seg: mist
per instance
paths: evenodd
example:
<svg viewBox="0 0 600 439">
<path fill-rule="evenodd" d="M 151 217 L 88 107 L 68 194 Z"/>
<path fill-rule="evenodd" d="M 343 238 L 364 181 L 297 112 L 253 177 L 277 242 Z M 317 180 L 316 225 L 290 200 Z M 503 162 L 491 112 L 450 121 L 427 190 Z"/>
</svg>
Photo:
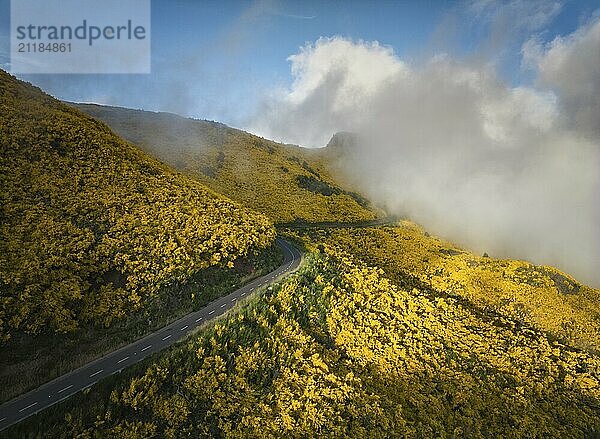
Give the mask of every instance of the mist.
<svg viewBox="0 0 600 439">
<path fill-rule="evenodd" d="M 573 33 L 542 44 L 533 32 L 519 46 L 522 68 L 533 80 L 514 86 L 500 76 L 498 59 L 487 56 L 456 57 L 440 52 L 418 62 L 405 61 L 390 48 L 377 42 L 354 41 L 342 37 L 322 38 L 306 45 L 289 58 L 293 82 L 289 88 L 270 91 L 250 125 L 251 130 L 271 139 L 312 147 L 323 147 L 336 131 L 356 132 L 357 146 L 344 149 L 336 166 L 346 179 L 390 213 L 411 218 L 434 233 L 479 253 L 488 252 L 490 256 L 517 258 L 557 266 L 583 282 L 599 287 L 600 279 L 600 21 L 596 17 Z M 535 31 L 556 12 L 535 15 L 536 23 L 524 23 L 516 32 Z M 484 46 L 498 52 L 500 30 L 495 26 L 495 43 Z"/>
</svg>

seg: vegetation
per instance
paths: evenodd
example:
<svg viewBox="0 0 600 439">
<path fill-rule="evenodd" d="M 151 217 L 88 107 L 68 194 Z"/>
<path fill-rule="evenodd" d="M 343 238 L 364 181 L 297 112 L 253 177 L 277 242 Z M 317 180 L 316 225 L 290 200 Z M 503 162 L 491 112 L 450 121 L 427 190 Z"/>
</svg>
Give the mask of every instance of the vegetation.
<svg viewBox="0 0 600 439">
<path fill-rule="evenodd" d="M 252 298 L 177 345 L 6 431 L 12 437 L 425 437 L 600 437 L 600 293 L 553 268 L 520 261 L 481 257 L 432 236 L 407 220 L 383 227 L 377 211 L 359 195 L 336 183 L 325 169 L 332 164 L 326 156 L 353 148 L 350 134 L 338 135 L 330 152 L 310 152 L 272 142 L 211 122 L 190 120 L 171 115 L 85 105 L 78 107 L 106 121 L 119 133 L 186 173 L 179 175 L 118 138 L 105 126 L 3 73 L 0 77 L 0 120 L 2 223 L 0 230 L 0 329 L 4 342 L 0 385 L 24 389 L 39 383 L 34 379 L 14 385 L 16 369 L 65 371 L 55 355 L 72 356 L 75 341 L 84 341 L 90 352 L 109 349 L 205 303 L 240 282 L 277 264 L 279 256 L 271 246 L 276 232 L 265 217 L 250 212 L 205 188 L 202 183 L 268 215 L 281 229 L 311 252 L 301 271 Z M 39 352 L 39 362 L 22 354 L 28 351 Z M 48 343 L 48 351 L 39 350 L 39 342 Z"/>
<path fill-rule="evenodd" d="M 277 143 L 213 122 L 183 118 L 176 115 L 77 103 L 77 108 L 107 123 L 116 133 L 209 187 L 255 210 L 267 214 L 275 223 L 285 223 L 300 220 L 311 222 L 334 221 L 361 221 L 373 219 L 381 213 L 360 195 L 342 188 L 334 181 L 321 162 L 318 154 L 311 154 L 302 148 Z"/>
<path fill-rule="evenodd" d="M 508 317 L 492 316 L 453 298 L 443 297 L 415 280 L 406 279 L 414 288 L 400 288 L 383 276 L 381 269 L 371 268 L 330 247 L 322 246 L 323 255 L 314 255 L 300 273 L 164 355 L 105 386 L 94 387 L 91 392 L 12 428 L 8 433 L 20 437 L 52 436 L 57 437 L 484 437 L 591 437 L 600 433 L 600 359 L 547 338 L 544 333 Z"/>
<path fill-rule="evenodd" d="M 309 232 L 307 237 L 316 245 L 323 241 L 355 255 L 369 264 L 382 268 L 388 277 L 398 283 L 408 277 L 415 278 L 442 294 L 463 299 L 479 307 L 493 311 L 545 331 L 564 342 L 589 351 L 600 352 L 600 291 L 581 284 L 566 274 L 552 267 L 535 265 L 525 261 L 497 259 L 477 256 L 450 243 L 431 236 L 420 227 L 410 221 L 401 221 L 394 227 L 343 229 Z"/>
<path fill-rule="evenodd" d="M 0 204 L 2 221 L 0 227 L 0 343 L 6 344 L 12 337 L 21 340 L 25 336 L 72 333 L 87 327 L 108 328 L 157 300 L 160 291 L 188 282 L 202 271 L 211 268 L 230 268 L 262 253 L 272 245 L 276 232 L 267 218 L 243 208 L 182 175 L 174 172 L 116 136 L 103 124 L 44 94 L 39 90 L 0 71 Z M 11 357 L 4 345 L 2 359 Z"/>
<path fill-rule="evenodd" d="M 62 334 L 44 333 L 35 335 L 25 334 L 18 334 L 5 343 L 0 352 L 0 401 L 5 401 L 66 373 L 95 359 L 99 354 L 112 351 L 145 335 L 161 328 L 190 312 L 200 309 L 216 298 L 229 293 L 236 288 L 252 279 L 268 273 L 280 264 L 282 256 L 279 247 L 274 247 L 255 256 L 236 261 L 235 267 L 231 269 L 227 267 L 213 267 L 200 271 L 185 282 L 161 288 L 154 297 L 138 310 L 115 322 L 107 328 L 90 325 L 84 325 L 76 331 Z"/>
</svg>

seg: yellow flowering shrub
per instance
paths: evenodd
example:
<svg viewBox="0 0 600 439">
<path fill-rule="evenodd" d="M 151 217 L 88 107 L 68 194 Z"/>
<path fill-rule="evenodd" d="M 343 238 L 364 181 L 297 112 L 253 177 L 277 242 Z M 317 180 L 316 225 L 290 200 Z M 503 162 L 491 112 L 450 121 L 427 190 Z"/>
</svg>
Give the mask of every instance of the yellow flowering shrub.
<svg viewBox="0 0 600 439">
<path fill-rule="evenodd" d="M 277 223 L 284 223 L 302 219 L 310 222 L 331 221 L 360 221 L 373 219 L 378 212 L 368 201 L 356 193 L 341 188 L 317 155 L 296 146 L 280 144 L 215 122 L 187 119 L 172 114 L 156 113 L 86 104 L 79 104 L 77 108 L 107 123 L 117 134 L 141 147 L 146 151 L 216 191 L 246 206 L 264 214 Z"/>
<path fill-rule="evenodd" d="M 234 261 L 272 246 L 276 231 L 266 217 L 249 211 L 161 164 L 116 136 L 103 124 L 44 94 L 0 70 L 0 203 L 2 210 L 0 229 L 0 341 L 6 341 L 15 333 L 73 332 L 85 321 L 106 326 L 143 306 L 161 287 L 184 281 L 194 274 L 211 266 L 231 267 Z"/>
<path fill-rule="evenodd" d="M 111 395 L 96 390 L 89 399 L 67 405 L 68 424 L 49 417 L 12 430 L 16 434 L 42 428 L 58 436 L 101 436 L 142 428 L 164 437 L 363 437 L 376 438 L 399 437 L 540 437 L 575 438 L 593 437 L 600 433 L 600 358 L 549 338 L 545 333 L 507 316 L 487 314 L 457 298 L 441 297 L 432 289 L 403 289 L 384 276 L 383 270 L 357 262 L 353 256 L 329 246 L 321 246 L 322 254 L 311 256 L 301 272 L 248 303 L 132 375 L 118 380 Z"/>
<path fill-rule="evenodd" d="M 350 253 L 374 266 L 380 267 L 393 280 L 400 283 L 413 279 L 446 295 L 463 298 L 477 307 L 510 316 L 549 333 L 553 336 L 587 350 L 600 351 L 600 291 L 581 284 L 568 275 L 552 267 L 540 266 L 524 261 L 477 256 L 450 243 L 431 236 L 415 223 L 401 220 L 396 226 L 372 228 L 338 229 L 311 233 L 310 237 L 305 235 L 314 246 L 323 241 Z"/>
</svg>

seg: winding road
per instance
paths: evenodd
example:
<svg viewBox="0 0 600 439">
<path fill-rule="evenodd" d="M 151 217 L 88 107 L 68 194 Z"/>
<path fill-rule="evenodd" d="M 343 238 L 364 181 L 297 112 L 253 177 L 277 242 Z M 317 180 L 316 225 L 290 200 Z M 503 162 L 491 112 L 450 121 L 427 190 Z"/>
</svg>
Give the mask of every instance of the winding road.
<svg viewBox="0 0 600 439">
<path fill-rule="evenodd" d="M 392 225 L 396 225 L 400 219 L 399 217 L 387 217 L 366 221 L 344 222 L 339 221 L 331 222 L 312 222 L 298 221 L 286 223 L 279 223 L 274 225 L 279 229 L 291 229 L 295 230 L 310 229 L 336 229 L 359 228 L 368 228 Z"/>
<path fill-rule="evenodd" d="M 284 252 L 284 262 L 276 270 L 249 283 L 227 295 L 217 299 L 198 311 L 193 312 L 159 330 L 51 381 L 0 406 L 0 431 L 67 398 L 76 393 L 92 386 L 101 379 L 116 373 L 175 343 L 199 326 L 223 314 L 241 300 L 250 295 L 257 289 L 273 282 L 278 278 L 296 269 L 301 261 L 301 253 L 289 243 L 279 238 L 276 242 Z"/>
</svg>

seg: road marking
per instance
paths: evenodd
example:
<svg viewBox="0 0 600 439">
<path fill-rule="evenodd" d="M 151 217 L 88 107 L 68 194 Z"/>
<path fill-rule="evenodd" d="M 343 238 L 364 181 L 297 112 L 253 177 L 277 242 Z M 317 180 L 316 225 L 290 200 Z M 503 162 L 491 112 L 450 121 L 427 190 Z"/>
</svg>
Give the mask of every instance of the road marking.
<svg viewBox="0 0 600 439">
<path fill-rule="evenodd" d="M 36 403 L 38 402 L 35 402 L 19 410 L 19 412 L 22 412 L 38 404 Z"/>
<path fill-rule="evenodd" d="M 73 385 L 70 385 L 58 391 L 57 393 L 61 393 L 73 387 Z"/>
<path fill-rule="evenodd" d="M 270 284 L 269 278 L 273 280 L 284 274 L 294 266 L 296 260 L 292 260 L 288 264 L 281 267 L 273 273 L 264 277 L 257 282 L 254 287 L 249 287 L 247 291 L 241 292 L 238 296 L 231 299 L 232 303 L 237 301 L 242 296 L 249 294 L 259 287 Z M 29 405 L 19 410 L 19 412 L 23 412 L 39 404 L 38 402 L 34 402 Z M 56 392 L 60 394 L 74 387 L 74 385 L 70 385 Z M 101 369 L 90 375 L 90 378 L 100 374 L 105 370 Z M 286 250 L 291 253 L 293 258 L 296 258 L 295 253 L 285 246 Z M 141 349 L 142 353 L 152 347 L 152 345 L 149 345 Z M 130 358 L 130 355 L 118 361 L 117 364 L 121 363 Z M 163 341 L 172 337 L 172 333 L 162 338 Z M 203 320 L 203 317 L 199 317 L 194 321 L 197 323 Z M 183 331 L 187 329 L 190 325 L 186 325 L 179 330 Z M 84 388 L 88 388 L 94 385 L 97 381 L 93 382 Z M 214 314 L 216 310 L 214 309 L 208 312 L 209 315 Z M 219 307 L 224 309 L 226 306 L 226 302 Z M 7 418 L 0 418 L 0 422 L 4 422 Z M 117 371 L 113 372 L 113 374 L 121 372 L 122 368 Z M 47 397 L 52 398 L 53 394 Z M 67 398 L 69 396 L 64 396 L 63 399 Z"/>
</svg>

